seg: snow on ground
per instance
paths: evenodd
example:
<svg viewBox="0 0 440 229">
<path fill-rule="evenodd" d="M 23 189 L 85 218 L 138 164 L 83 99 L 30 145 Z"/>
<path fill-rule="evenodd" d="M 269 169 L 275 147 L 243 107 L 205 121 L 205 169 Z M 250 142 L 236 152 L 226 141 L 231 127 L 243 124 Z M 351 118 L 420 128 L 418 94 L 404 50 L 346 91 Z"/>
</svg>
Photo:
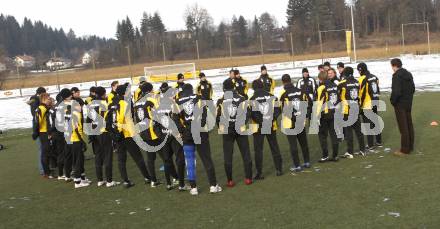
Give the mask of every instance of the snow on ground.
<svg viewBox="0 0 440 229">
<path fill-rule="evenodd" d="M 402 60 L 405 68 L 412 72 L 414 79 L 417 91 L 440 91 L 440 55 L 431 55 L 429 56 L 403 56 Z M 29 107 L 25 102 L 30 98 L 12 98 L 14 99 L 0 100 L 0 130 L 14 129 L 19 128 L 30 128 L 32 119 Z M 382 60 L 378 61 L 370 61 L 366 62 L 371 72 L 380 78 L 381 91 L 390 91 L 393 71 L 390 66 L 389 60 Z M 290 74 L 293 78 L 297 78 L 301 77 L 301 69 L 295 69 L 275 71 L 269 69 L 269 73 L 275 80 L 279 80 L 283 74 Z M 209 79 L 213 85 L 214 89 L 214 100 L 222 96 L 222 83 L 227 76 L 222 77 L 210 77 Z M 259 72 L 243 75 L 244 78 L 251 82 L 259 76 Z M 311 76 L 317 76 L 318 72 L 317 67 L 309 68 Z M 279 85 L 275 90 L 275 95 L 279 96 L 281 89 Z M 198 80 L 188 80 L 189 83 L 196 85 Z M 346 65 L 356 68 L 355 63 Z M 154 84 L 155 88 L 159 88 L 160 84 Z"/>
</svg>

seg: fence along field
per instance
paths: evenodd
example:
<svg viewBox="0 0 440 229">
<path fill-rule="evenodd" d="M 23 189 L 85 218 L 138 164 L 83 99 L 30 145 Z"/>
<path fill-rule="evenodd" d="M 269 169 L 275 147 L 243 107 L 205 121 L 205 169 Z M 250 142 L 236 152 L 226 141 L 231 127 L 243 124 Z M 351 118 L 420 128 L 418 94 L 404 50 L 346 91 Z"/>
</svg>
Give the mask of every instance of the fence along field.
<svg viewBox="0 0 440 229">
<path fill-rule="evenodd" d="M 3 80 L 0 84 L 0 90 L 10 90 L 24 88 L 30 88 L 47 85 L 68 84 L 92 81 L 108 80 L 127 77 L 144 75 L 144 68 L 153 66 L 179 64 L 191 62 L 195 63 L 197 70 L 202 71 L 209 69 L 224 68 L 228 68 L 240 66 L 254 65 L 313 59 L 321 59 L 321 53 L 291 56 L 288 52 L 283 54 L 265 54 L 264 58 L 259 55 L 255 56 L 225 57 L 194 60 L 171 61 L 142 64 L 137 64 L 130 66 L 125 66 L 115 67 L 93 70 L 83 70 L 71 72 L 55 73 L 23 76 L 19 78 Z M 388 58 L 402 54 L 402 47 L 399 45 L 375 48 L 361 49 L 357 50 L 358 60 L 362 60 L 382 58 Z M 427 53 L 427 45 L 423 44 L 411 45 L 409 44 L 405 46 L 405 53 Z M 340 52 L 324 53 L 323 56 L 325 58 L 345 56 L 347 51 L 338 51 Z M 431 53 L 440 53 L 440 42 L 431 43 Z"/>
<path fill-rule="evenodd" d="M 187 80 L 192 79 L 192 80 L 196 79 L 199 72 L 195 70 L 194 63 L 184 64 L 165 66 L 153 67 L 145 68 L 145 74 L 150 82 L 154 82 L 175 81 L 179 72 L 183 72 Z M 100 86 L 109 89 L 112 81 L 116 80 L 122 83 L 128 82 L 134 85 L 138 85 L 141 76 L 134 77 L 128 77 L 108 80 L 84 82 L 78 83 L 55 85 L 40 85 L 46 88 L 46 91 L 51 94 L 55 94 L 59 92 L 60 89 L 76 87 L 81 90 L 83 95 L 88 94 L 89 87 L 96 86 Z M 273 71 L 286 70 L 298 68 L 317 66 L 323 61 L 327 61 L 335 63 L 339 62 L 348 63 L 350 62 L 350 57 L 335 57 L 337 58 L 318 59 L 301 61 L 267 64 L 266 66 Z M 5 99 L 24 96 L 30 96 L 34 94 L 36 90 L 36 87 L 25 88 L 0 91 L 0 99 Z M 231 68 L 221 68 L 219 69 L 214 69 L 206 70 L 205 73 L 208 77 L 217 77 L 227 75 L 230 69 Z M 251 65 L 249 66 L 239 66 L 240 69 L 243 74 L 254 74 L 259 72 L 260 65 Z"/>
</svg>

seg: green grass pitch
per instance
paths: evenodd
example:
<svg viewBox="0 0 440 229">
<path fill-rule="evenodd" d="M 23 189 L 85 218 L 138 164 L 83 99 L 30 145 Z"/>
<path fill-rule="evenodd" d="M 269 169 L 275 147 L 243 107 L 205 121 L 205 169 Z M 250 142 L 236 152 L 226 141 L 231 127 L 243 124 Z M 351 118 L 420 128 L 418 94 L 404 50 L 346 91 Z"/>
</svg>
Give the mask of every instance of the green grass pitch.
<svg viewBox="0 0 440 229">
<path fill-rule="evenodd" d="M 30 130 L 14 130 L 0 136 L 0 142 L 8 148 L 0 152 L 0 228 L 438 228 L 440 224 L 440 158 L 438 154 L 440 146 L 440 128 L 430 126 L 431 121 L 440 119 L 440 93 L 418 93 L 415 98 L 413 113 L 416 135 L 416 151 L 411 155 L 400 159 L 384 151 L 385 148 L 398 149 L 400 139 L 392 107 L 387 103 L 387 111 L 382 113 L 385 124 L 383 136 L 385 146 L 377 154 L 351 159 L 343 159 L 337 163 L 317 164 L 320 153 L 317 135 L 308 135 L 314 168 L 296 175 L 289 174 L 288 169 L 292 163 L 285 135 L 279 133 L 278 137 L 282 151 L 285 175 L 276 177 L 267 141 L 265 145 L 264 172 L 266 179 L 249 186 L 244 186 L 242 162 L 236 147 L 234 157 L 234 175 L 237 186 L 231 189 L 225 186 L 226 179 L 223 167 L 222 142 L 220 137 L 215 134 L 211 134 L 211 145 L 218 179 L 223 188 L 223 192 L 210 196 L 203 166 L 198 162 L 198 182 L 201 192 L 196 198 L 185 192 L 166 191 L 164 185 L 154 189 L 144 185 L 137 169 L 129 158 L 129 175 L 137 185 L 128 191 L 119 186 L 111 189 L 96 187 L 96 183 L 93 160 L 86 161 L 86 173 L 94 182 L 91 187 L 78 190 L 73 190 L 73 184 L 52 180 L 46 180 L 38 176 L 36 144 L 31 140 Z M 118 180 L 119 174 L 115 160 L 114 165 L 114 177 Z M 340 153 L 345 152 L 346 144 L 340 145 Z M 158 157 L 157 168 L 162 163 Z M 384 95 L 382 99 L 388 101 L 388 96 Z M 164 173 L 158 173 L 162 180 Z M 400 213 L 398 217 L 392 213 Z"/>
</svg>

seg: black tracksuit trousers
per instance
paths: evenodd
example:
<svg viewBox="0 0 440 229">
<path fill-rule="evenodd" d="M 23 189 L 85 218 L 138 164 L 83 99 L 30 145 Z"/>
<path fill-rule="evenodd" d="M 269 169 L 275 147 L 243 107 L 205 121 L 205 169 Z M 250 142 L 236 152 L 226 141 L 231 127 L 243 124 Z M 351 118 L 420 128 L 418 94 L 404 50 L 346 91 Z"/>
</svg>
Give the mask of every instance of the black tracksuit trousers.
<svg viewBox="0 0 440 229">
<path fill-rule="evenodd" d="M 245 176 L 248 179 L 252 179 L 252 161 L 250 153 L 248 136 L 244 135 L 240 135 L 234 132 L 229 131 L 231 132 L 223 135 L 223 139 L 224 161 L 224 165 L 228 181 L 232 180 L 233 151 L 234 147 L 234 142 L 237 142 L 243 161 Z"/>
<path fill-rule="evenodd" d="M 70 178 L 72 174 L 73 166 L 73 157 L 72 144 L 69 144 L 65 143 L 64 155 L 63 159 L 64 163 L 64 175 L 68 178 Z"/>
<path fill-rule="evenodd" d="M 164 170 L 167 184 L 171 186 L 171 177 L 179 180 L 179 186 L 183 187 L 185 182 L 184 183 L 185 173 L 185 159 L 182 146 L 173 136 L 168 136 L 167 141 L 161 150 L 162 155 L 164 160 Z M 176 157 L 177 171 L 173 161 L 173 153 Z"/>
<path fill-rule="evenodd" d="M 204 167 L 208 177 L 208 179 L 210 186 L 214 186 L 218 184 L 217 183 L 215 169 L 211 154 L 211 151 L 209 139 L 209 133 L 203 132 L 200 133 L 201 137 L 201 143 L 203 144 L 198 144 L 196 145 L 196 149 Z"/>
<path fill-rule="evenodd" d="M 123 182 L 128 182 L 130 181 L 128 177 L 126 166 L 127 158 L 127 151 L 133 159 L 144 178 L 149 179 L 150 179 L 150 176 L 148 172 L 147 168 L 145 164 L 144 158 L 139 148 L 133 139 L 133 138 L 129 137 L 131 138 L 125 138 L 120 142 L 117 144 L 118 150 L 118 165 Z"/>
<path fill-rule="evenodd" d="M 54 147 L 53 148 L 57 157 L 57 160 L 58 176 L 62 176 L 65 175 L 64 172 L 65 165 L 64 167 L 65 159 L 65 155 L 66 143 L 63 137 L 64 136 L 58 136 L 53 138 L 53 143 Z"/>
<path fill-rule="evenodd" d="M 318 134 L 321 147 L 322 151 L 322 155 L 324 159 L 325 158 L 329 156 L 328 148 L 328 144 L 327 140 L 329 134 L 331 136 L 330 137 L 332 145 L 333 153 L 332 157 L 334 158 L 338 156 L 339 142 L 339 141 L 336 134 L 334 124 L 334 119 L 332 118 L 321 118 L 320 121 L 319 131 Z"/>
<path fill-rule="evenodd" d="M 297 142 L 299 142 L 301 148 L 304 161 L 304 163 L 310 163 L 310 155 L 308 146 L 307 133 L 305 129 L 302 132 L 297 135 L 287 135 L 287 139 L 289 143 L 291 155 L 293 162 L 294 167 L 299 167 L 300 165 L 300 161 L 298 153 L 298 149 Z"/>
<path fill-rule="evenodd" d="M 382 144 L 382 135 L 380 134 L 376 135 L 367 135 L 367 142 L 369 147 L 373 147 L 375 144 L 375 142 L 381 144 Z M 363 123 L 367 123 L 369 124 L 371 129 L 375 127 L 374 126 L 373 121 L 366 117 L 364 113 L 362 111 L 362 117 Z M 373 107 L 373 111 L 377 116 L 378 114 L 377 107 Z"/>
<path fill-rule="evenodd" d="M 150 178 L 152 182 L 157 182 L 156 170 L 155 168 L 156 154 L 159 154 L 164 164 L 164 168 L 166 163 L 162 151 L 155 152 L 151 152 L 147 151 L 146 153 L 147 157 L 147 167 L 149 172 Z M 168 171 L 167 172 L 168 174 Z"/>
<path fill-rule="evenodd" d="M 44 132 L 45 133 L 41 132 L 39 134 L 39 140 L 41 143 L 41 158 L 40 158 L 44 173 L 46 176 L 50 175 L 50 170 L 49 161 L 51 146 L 50 148 L 50 143 L 48 138 L 48 134 Z"/>
<path fill-rule="evenodd" d="M 408 154 L 412 151 L 414 150 L 414 129 L 412 119 L 411 110 L 409 110 L 397 107 L 394 107 L 395 111 L 396 118 L 398 126 L 401 136 L 401 146 L 400 151 L 403 153 Z"/>
<path fill-rule="evenodd" d="M 99 135 L 94 143 L 95 147 L 95 167 L 97 179 L 99 181 L 104 181 L 103 174 L 103 166 L 105 170 L 106 183 L 107 182 L 109 183 L 113 181 L 112 177 L 113 161 L 113 153 L 112 140 L 111 136 L 108 132 L 104 132 Z"/>
<path fill-rule="evenodd" d="M 359 146 L 359 150 L 365 152 L 365 146 L 364 137 L 361 131 L 361 121 L 359 116 L 357 120 L 354 124 L 350 126 L 344 127 L 344 139 L 346 140 L 347 144 L 347 152 L 351 154 L 355 153 L 354 152 L 354 148 L 353 143 L 354 142 L 353 137 L 353 132 L 355 133 L 358 141 Z M 344 120 L 348 120 L 348 115 L 344 115 Z"/>
<path fill-rule="evenodd" d="M 69 147 L 71 151 L 74 156 L 73 169 L 74 167 L 74 179 L 75 183 L 79 183 L 81 180 L 85 178 L 84 160 L 85 160 L 83 151 L 82 144 L 81 142 L 72 142 L 74 143 L 68 145 L 68 149 Z"/>
<path fill-rule="evenodd" d="M 255 158 L 255 162 L 256 170 L 257 174 L 262 175 L 263 165 L 263 158 L 264 142 L 264 138 L 266 138 L 269 144 L 273 159 L 276 171 L 282 171 L 282 157 L 280 153 L 279 144 L 278 144 L 276 131 L 272 131 L 272 133 L 270 134 L 262 134 L 258 132 L 253 134 L 253 142 L 255 154 L 254 156 Z"/>
</svg>

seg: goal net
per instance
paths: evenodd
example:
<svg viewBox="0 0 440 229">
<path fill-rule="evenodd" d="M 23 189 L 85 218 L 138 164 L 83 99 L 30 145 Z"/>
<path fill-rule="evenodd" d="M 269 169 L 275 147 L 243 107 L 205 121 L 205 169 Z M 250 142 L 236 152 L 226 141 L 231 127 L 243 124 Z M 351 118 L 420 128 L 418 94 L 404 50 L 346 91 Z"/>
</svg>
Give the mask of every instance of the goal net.
<svg viewBox="0 0 440 229">
<path fill-rule="evenodd" d="M 197 76 L 197 72 L 194 63 L 187 63 L 183 64 L 165 65 L 161 66 L 145 67 L 144 70 L 145 76 L 149 82 L 155 82 L 176 81 L 177 79 L 177 75 L 180 73 L 184 74 L 186 80 L 187 79 L 192 78 L 196 78 Z"/>
</svg>

